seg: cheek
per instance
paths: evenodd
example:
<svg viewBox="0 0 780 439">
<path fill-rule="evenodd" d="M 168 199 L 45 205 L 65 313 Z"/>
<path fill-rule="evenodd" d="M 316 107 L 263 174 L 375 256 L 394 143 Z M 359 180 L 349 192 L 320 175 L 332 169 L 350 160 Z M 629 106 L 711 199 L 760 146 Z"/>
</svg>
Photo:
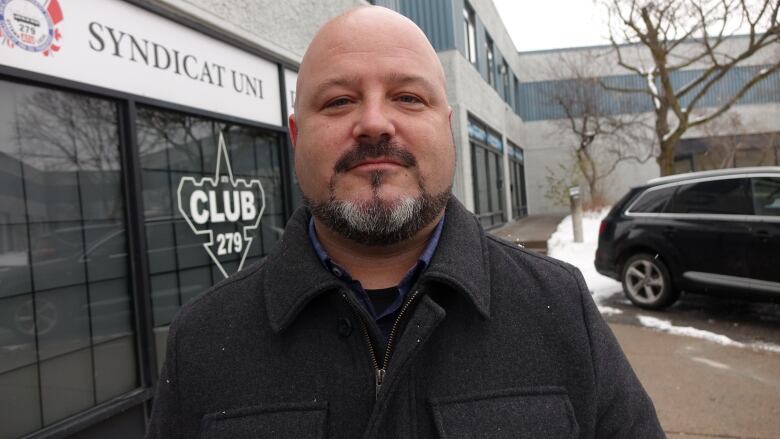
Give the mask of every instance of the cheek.
<svg viewBox="0 0 780 439">
<path fill-rule="evenodd" d="M 451 184 L 454 173 L 455 159 L 455 150 L 448 128 L 444 132 L 444 136 L 437 133 L 426 136 L 419 139 L 417 156 L 421 173 L 423 173 L 426 180 L 432 185 L 436 185 L 439 190 Z"/>
<path fill-rule="evenodd" d="M 335 141 L 327 137 L 327 130 L 311 130 L 321 134 L 316 136 L 300 135 L 304 132 L 299 132 L 298 143 L 294 152 L 294 162 L 296 175 L 302 190 L 309 196 L 327 193 L 329 182 L 333 174 L 333 168 L 340 155 L 340 150 Z"/>
</svg>

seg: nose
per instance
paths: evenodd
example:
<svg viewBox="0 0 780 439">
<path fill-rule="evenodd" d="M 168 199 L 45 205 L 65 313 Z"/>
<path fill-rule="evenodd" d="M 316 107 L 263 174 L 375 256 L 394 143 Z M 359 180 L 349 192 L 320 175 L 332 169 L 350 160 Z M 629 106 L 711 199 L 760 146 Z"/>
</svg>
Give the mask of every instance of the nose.
<svg viewBox="0 0 780 439">
<path fill-rule="evenodd" d="M 392 138 L 395 134 L 395 129 L 394 122 L 390 115 L 390 109 L 382 99 L 378 97 L 372 97 L 364 100 L 360 110 L 359 118 L 353 129 L 353 134 L 354 138 L 360 141 L 378 141 L 384 138 Z"/>
</svg>

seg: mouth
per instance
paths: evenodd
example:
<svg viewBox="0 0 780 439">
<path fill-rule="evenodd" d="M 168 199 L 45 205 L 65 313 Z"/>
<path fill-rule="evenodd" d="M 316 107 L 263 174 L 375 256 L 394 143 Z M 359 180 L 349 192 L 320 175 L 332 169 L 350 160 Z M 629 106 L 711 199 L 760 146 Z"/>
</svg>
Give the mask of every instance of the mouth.
<svg viewBox="0 0 780 439">
<path fill-rule="evenodd" d="M 397 160 L 389 158 L 379 157 L 381 158 L 376 158 L 359 161 L 352 166 L 348 168 L 348 171 L 357 170 L 375 170 L 390 169 L 400 167 L 406 167 L 404 164 Z"/>
</svg>

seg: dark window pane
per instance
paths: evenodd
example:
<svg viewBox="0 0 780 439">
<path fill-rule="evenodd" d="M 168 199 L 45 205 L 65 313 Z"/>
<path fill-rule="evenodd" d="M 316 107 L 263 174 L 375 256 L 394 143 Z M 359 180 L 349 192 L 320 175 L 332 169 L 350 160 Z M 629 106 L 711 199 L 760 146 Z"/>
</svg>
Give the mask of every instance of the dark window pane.
<svg viewBox="0 0 780 439">
<path fill-rule="evenodd" d="M 174 240 L 174 225 L 172 221 L 151 221 L 146 223 L 146 236 L 149 265 L 151 273 L 160 273 L 175 270 L 176 266 L 175 252 L 176 246 Z"/>
<path fill-rule="evenodd" d="M 16 224 L 0 224 L 0 298 L 29 292 L 32 290 L 27 229 L 26 223 Z"/>
<path fill-rule="evenodd" d="M 473 168 L 474 172 L 475 189 L 476 201 L 475 205 L 477 214 L 490 212 L 488 177 L 486 163 L 486 151 L 482 148 L 476 146 L 472 146 L 474 164 Z"/>
<path fill-rule="evenodd" d="M 502 176 L 500 161 L 500 155 L 490 152 L 488 153 L 489 177 L 489 182 L 491 202 L 491 211 L 495 213 L 501 211 L 503 193 L 500 190 Z"/>
<path fill-rule="evenodd" d="M 0 373 L 0 438 L 17 438 L 41 428 L 39 391 L 38 382 L 38 369 L 37 364 L 8 372 Z"/>
<path fill-rule="evenodd" d="M 128 337 L 132 313 L 127 276 L 127 244 L 116 104 L 108 100 L 0 80 L 0 102 L 10 111 L 0 112 L 0 437 L 17 437 L 95 405 L 92 363 L 94 341 L 118 330 Z M 134 348 L 125 359 L 131 366 L 136 363 Z M 9 412 L 15 414 L 11 420 L 1 417 Z M 9 380 L 18 380 L 19 385 L 8 386 Z M 42 409 L 44 420 L 39 419 Z"/>
<path fill-rule="evenodd" d="M 669 200 L 676 189 L 676 186 L 672 186 L 658 189 L 650 189 L 644 192 L 630 208 L 630 212 L 641 213 L 661 213 Z"/>
<path fill-rule="evenodd" d="M 88 279 L 91 282 L 108 279 L 125 278 L 127 271 L 127 241 L 126 232 L 122 223 L 106 222 L 93 222 L 85 225 L 84 230 L 86 245 L 86 250 L 83 258 L 86 262 Z M 127 297 L 127 287 L 120 290 L 123 296 Z"/>
<path fill-rule="evenodd" d="M 145 169 L 143 173 L 144 188 L 143 192 L 145 215 L 147 219 L 160 218 L 162 219 L 169 218 L 173 215 L 174 207 L 174 194 L 176 189 L 170 186 L 170 177 L 169 172 L 152 169 Z"/>
<path fill-rule="evenodd" d="M 35 324 L 33 316 L 33 300 L 31 294 L 0 299 L 0 373 L 35 363 L 36 359 L 35 334 Z M 0 405 L 5 401 L 0 391 Z"/>
<path fill-rule="evenodd" d="M 94 346 L 96 395 L 98 404 L 132 390 L 138 386 L 134 350 L 134 340 L 131 336 L 121 338 Z"/>
<path fill-rule="evenodd" d="M 165 359 L 166 353 L 166 348 L 167 338 L 169 331 L 169 326 L 161 326 L 159 327 L 155 327 L 153 331 L 154 333 L 154 338 L 157 366 L 158 372 L 162 367 Z"/>
<path fill-rule="evenodd" d="M 179 294 L 176 273 L 172 274 L 156 275 L 151 276 L 151 291 L 153 307 L 154 321 L 155 326 L 165 325 L 169 324 L 181 304 L 179 298 Z"/>
<path fill-rule="evenodd" d="M 673 213 L 731 214 L 752 214 L 752 204 L 746 189 L 746 179 L 738 179 L 723 179 L 690 184 L 680 186 L 668 210 Z"/>
<path fill-rule="evenodd" d="M 31 256 L 33 265 L 34 283 L 36 290 L 42 290 L 85 283 L 85 272 L 83 255 L 84 249 L 82 222 L 45 222 L 30 224 Z"/>
<path fill-rule="evenodd" d="M 761 177 L 751 179 L 752 187 L 752 200 L 756 215 L 773 216 L 780 216 L 780 177 Z"/>
<path fill-rule="evenodd" d="M 100 343 L 106 340 L 132 334 L 132 319 L 130 298 L 124 293 L 127 289 L 126 278 L 99 282 L 90 284 L 92 331 L 93 343 Z"/>
<path fill-rule="evenodd" d="M 186 303 L 203 292 L 214 283 L 213 282 L 209 266 L 195 269 L 184 270 L 180 272 L 182 303 Z"/>
<path fill-rule="evenodd" d="M 83 286 L 75 286 L 66 288 L 47 291 L 35 294 L 36 320 L 40 358 L 45 359 L 90 346 L 90 320 L 88 305 L 87 292 Z"/>
<path fill-rule="evenodd" d="M 93 378 L 92 363 L 90 349 L 84 349 L 72 353 L 41 362 L 40 366 L 43 416 L 44 425 L 48 425 L 84 410 L 94 405 Z"/>
</svg>

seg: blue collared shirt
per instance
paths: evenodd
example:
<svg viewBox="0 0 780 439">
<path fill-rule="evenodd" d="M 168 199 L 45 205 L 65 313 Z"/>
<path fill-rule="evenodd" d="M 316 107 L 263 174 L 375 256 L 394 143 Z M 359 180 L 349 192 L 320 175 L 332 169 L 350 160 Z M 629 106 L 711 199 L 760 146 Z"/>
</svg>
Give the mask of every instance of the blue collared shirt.
<svg viewBox="0 0 780 439">
<path fill-rule="evenodd" d="M 313 218 L 309 218 L 308 235 L 312 246 L 325 268 L 348 285 L 354 291 L 357 298 L 382 331 L 387 340 L 395 317 L 413 284 L 428 265 L 438 245 L 444 221 L 443 216 L 433 231 L 431 237 L 416 263 L 406 274 L 397 287 L 395 301 L 378 315 L 366 291 L 358 280 L 353 279 L 345 269 L 337 264 L 329 257 L 318 239 Z"/>
</svg>

